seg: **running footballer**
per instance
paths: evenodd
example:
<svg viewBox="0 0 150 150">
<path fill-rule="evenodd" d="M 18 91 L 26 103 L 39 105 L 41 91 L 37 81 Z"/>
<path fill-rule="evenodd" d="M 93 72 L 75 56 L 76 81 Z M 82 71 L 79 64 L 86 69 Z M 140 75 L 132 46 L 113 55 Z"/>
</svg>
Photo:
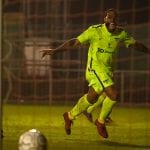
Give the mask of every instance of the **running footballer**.
<svg viewBox="0 0 150 150">
<path fill-rule="evenodd" d="M 88 43 L 89 45 L 88 53 L 88 57 L 86 71 L 86 79 L 89 84 L 89 89 L 86 94 L 81 97 L 76 104 L 69 112 L 65 112 L 63 115 L 65 123 L 65 130 L 68 135 L 71 134 L 71 127 L 74 119 L 79 115 L 85 111 L 93 104 L 98 101 L 98 99 L 102 96 L 105 98 L 101 98 L 102 108 L 98 118 L 96 119 L 95 124 L 97 128 L 98 133 L 104 138 L 108 138 L 108 133 L 105 125 L 105 121 L 111 112 L 113 107 L 117 101 L 117 95 L 118 93 L 115 87 L 114 79 L 113 78 L 114 66 L 116 55 L 119 49 L 120 43 L 123 43 L 127 48 L 131 48 L 146 53 L 150 53 L 149 49 L 141 43 L 137 41 L 131 36 L 122 28 L 118 27 L 118 12 L 114 9 L 110 9 L 106 11 L 104 18 L 104 24 L 93 25 L 91 26 L 78 36 L 78 37 L 68 40 L 58 47 L 54 49 L 45 49 L 40 51 L 44 54 L 42 56 L 55 54 L 55 53 L 67 50 L 69 50 L 73 47 L 79 46 Z M 105 96 L 102 94 L 105 93 Z"/>
</svg>

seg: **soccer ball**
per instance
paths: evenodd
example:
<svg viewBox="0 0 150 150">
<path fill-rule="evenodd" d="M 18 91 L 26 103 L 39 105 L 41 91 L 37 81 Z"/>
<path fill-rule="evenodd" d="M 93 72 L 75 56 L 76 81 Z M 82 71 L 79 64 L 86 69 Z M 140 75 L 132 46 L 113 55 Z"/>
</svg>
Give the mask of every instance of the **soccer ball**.
<svg viewBox="0 0 150 150">
<path fill-rule="evenodd" d="M 32 129 L 22 134 L 19 139 L 19 144 L 18 142 L 19 146 L 19 150 L 46 150 L 47 148 L 47 141 L 44 135 L 39 131 L 35 129 Z"/>
</svg>

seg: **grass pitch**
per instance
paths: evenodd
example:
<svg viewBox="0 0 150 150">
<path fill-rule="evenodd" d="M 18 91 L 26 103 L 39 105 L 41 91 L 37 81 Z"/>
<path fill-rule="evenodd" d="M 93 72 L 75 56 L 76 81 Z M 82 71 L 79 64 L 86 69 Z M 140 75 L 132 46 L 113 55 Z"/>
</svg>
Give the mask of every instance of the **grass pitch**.
<svg viewBox="0 0 150 150">
<path fill-rule="evenodd" d="M 97 132 L 95 125 L 91 123 L 82 115 L 79 116 L 77 120 L 75 120 L 72 129 L 72 134 L 68 136 L 64 130 L 64 123 L 62 115 L 65 111 L 69 111 L 73 106 L 51 106 L 39 105 L 41 106 L 33 105 L 4 105 L 3 110 L 3 123 L 4 137 L 2 142 L 3 144 L 3 150 L 18 150 L 18 140 L 21 134 L 25 132 L 30 129 L 35 128 L 41 131 L 46 137 L 48 141 L 48 150 L 109 150 L 150 150 L 150 109 L 143 107 L 118 107 L 120 106 L 114 108 L 111 116 L 114 121 L 115 122 L 107 127 L 109 134 L 109 138 L 106 140 L 100 137 Z M 98 109 L 94 111 L 93 115 L 95 120 L 99 113 L 100 109 L 99 107 Z"/>
</svg>

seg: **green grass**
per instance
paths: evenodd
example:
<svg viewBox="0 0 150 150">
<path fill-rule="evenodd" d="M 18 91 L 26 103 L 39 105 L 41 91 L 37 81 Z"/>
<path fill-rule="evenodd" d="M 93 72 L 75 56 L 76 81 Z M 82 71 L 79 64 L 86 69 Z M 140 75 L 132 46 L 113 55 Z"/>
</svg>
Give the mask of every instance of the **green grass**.
<svg viewBox="0 0 150 150">
<path fill-rule="evenodd" d="M 39 106 L 31 105 L 4 105 L 3 110 L 3 127 L 4 133 L 3 146 L 3 150 L 17 150 L 18 139 L 20 135 L 30 129 L 35 128 L 41 131 L 46 137 L 48 141 L 48 150 L 81 150 L 79 149 L 86 150 L 150 150 L 150 109 L 143 107 L 115 107 L 112 113 L 112 117 L 115 122 L 111 125 L 107 127 L 109 134 L 109 138 L 106 140 L 102 139 L 98 134 L 95 125 L 91 123 L 82 115 L 79 116 L 77 120 L 75 120 L 72 129 L 72 134 L 68 136 L 64 130 L 64 124 L 63 120 L 62 115 L 65 111 L 69 111 L 73 106 L 47 106 L 43 105 Z M 97 118 L 99 110 L 97 109 L 93 114 L 95 119 Z"/>
</svg>

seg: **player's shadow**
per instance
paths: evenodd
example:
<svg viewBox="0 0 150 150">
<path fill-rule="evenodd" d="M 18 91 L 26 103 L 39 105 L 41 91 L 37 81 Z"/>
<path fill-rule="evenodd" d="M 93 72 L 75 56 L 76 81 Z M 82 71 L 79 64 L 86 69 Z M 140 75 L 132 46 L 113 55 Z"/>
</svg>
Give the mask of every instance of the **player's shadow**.
<svg viewBox="0 0 150 150">
<path fill-rule="evenodd" d="M 149 150 L 150 149 L 150 145 L 140 145 L 127 143 L 123 143 L 112 141 L 106 140 L 108 141 L 102 141 L 103 144 L 111 147 L 113 146 L 116 147 L 124 147 L 125 148 L 126 146 L 127 150 L 129 148 L 141 148 L 147 150 L 145 149 Z"/>
</svg>

